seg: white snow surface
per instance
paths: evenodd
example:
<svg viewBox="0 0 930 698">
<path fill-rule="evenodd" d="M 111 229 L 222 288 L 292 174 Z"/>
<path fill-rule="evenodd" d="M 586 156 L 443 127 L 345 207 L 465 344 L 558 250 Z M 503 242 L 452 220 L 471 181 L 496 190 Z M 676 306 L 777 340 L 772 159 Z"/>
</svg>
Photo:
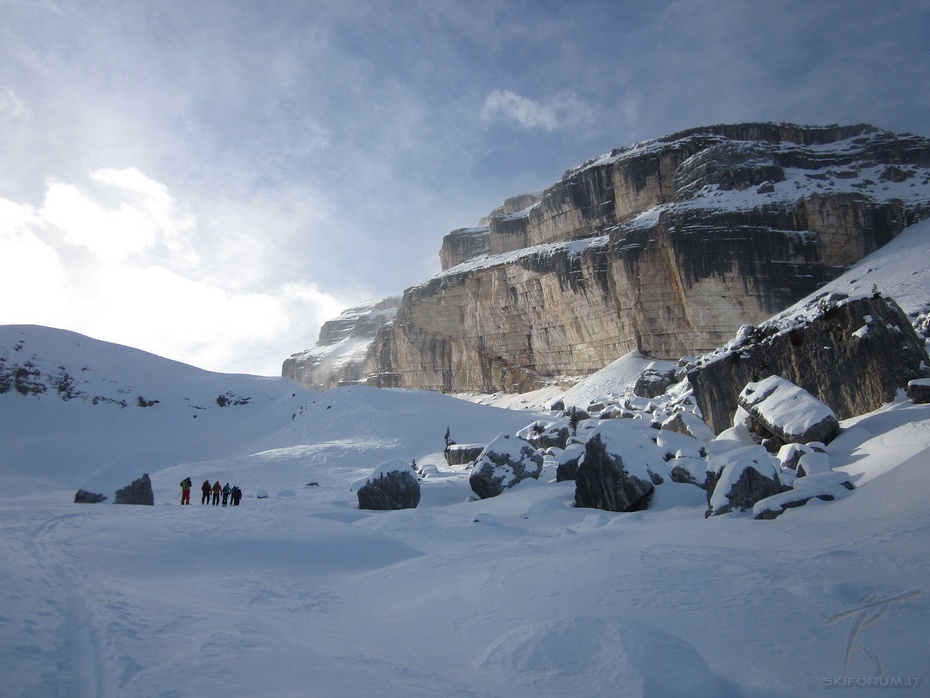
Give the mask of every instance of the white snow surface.
<svg viewBox="0 0 930 698">
<path fill-rule="evenodd" d="M 930 406 L 899 401 L 842 423 L 843 432 L 825 448 L 834 472 L 811 475 L 808 487 L 842 495 L 830 503 L 814 499 L 768 522 L 745 513 L 705 518 L 706 492 L 665 478 L 647 511 L 623 514 L 574 507 L 574 482 L 555 483 L 548 470 L 493 499 L 476 500 L 468 487 L 468 466 L 448 466 L 441 455 L 447 427 L 460 443 L 488 443 L 498 435 L 559 418 L 535 407 L 561 394 L 549 388 L 537 403 L 525 396 L 505 410 L 437 394 L 350 387 L 315 394 L 288 381 L 212 373 L 47 327 L 0 327 L 0 356 L 28 358 L 42 376 L 71 375 L 77 395 L 63 402 L 53 389 L 41 395 L 0 394 L 0 696 L 453 696 L 488 697 L 715 696 L 745 698 L 890 694 L 887 686 L 903 686 L 903 695 L 927 695 L 930 564 Z M 870 294 L 873 283 L 912 313 L 928 308 L 928 222 L 910 229 L 833 284 Z M 387 461 L 412 462 L 430 471 L 415 511 L 360 511 L 353 486 Z M 736 426 L 711 441 L 669 436 L 637 423 L 635 434 L 655 433 L 660 451 L 699 462 L 701 448 L 716 459 L 749 445 L 748 433 Z M 178 483 L 186 476 L 239 485 L 245 494 L 240 507 L 200 506 L 180 507 Z M 626 391 L 617 367 L 577 383 L 566 406 Z M 111 493 L 146 472 L 152 477 L 154 507 L 114 506 Z M 106 493 L 111 500 L 96 505 L 72 503 L 77 488 Z M 579 436 L 593 433 L 584 421 Z"/>
</svg>

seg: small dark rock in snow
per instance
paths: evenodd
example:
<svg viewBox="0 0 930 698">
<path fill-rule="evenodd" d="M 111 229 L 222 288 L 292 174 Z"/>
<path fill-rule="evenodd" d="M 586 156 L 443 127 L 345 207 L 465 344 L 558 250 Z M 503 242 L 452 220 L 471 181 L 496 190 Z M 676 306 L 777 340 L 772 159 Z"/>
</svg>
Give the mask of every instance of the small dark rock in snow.
<svg viewBox="0 0 930 698">
<path fill-rule="evenodd" d="M 922 404 L 930 403 L 930 378 L 918 379 L 909 381 L 907 387 L 907 395 L 910 400 L 915 403 Z"/>
<path fill-rule="evenodd" d="M 75 495 L 74 502 L 77 503 L 99 503 L 104 501 L 108 498 L 106 495 L 89 492 L 82 489 L 79 489 Z"/>
<path fill-rule="evenodd" d="M 144 474 L 141 478 L 137 479 L 127 486 L 121 489 L 116 491 L 114 503 L 119 504 L 144 505 L 150 506 L 154 505 L 154 496 L 150 479 L 148 474 Z"/>
<path fill-rule="evenodd" d="M 446 461 L 448 465 L 464 465 L 475 461 L 481 454 L 486 445 L 474 444 L 452 444 L 445 449 L 444 454 Z"/>
</svg>

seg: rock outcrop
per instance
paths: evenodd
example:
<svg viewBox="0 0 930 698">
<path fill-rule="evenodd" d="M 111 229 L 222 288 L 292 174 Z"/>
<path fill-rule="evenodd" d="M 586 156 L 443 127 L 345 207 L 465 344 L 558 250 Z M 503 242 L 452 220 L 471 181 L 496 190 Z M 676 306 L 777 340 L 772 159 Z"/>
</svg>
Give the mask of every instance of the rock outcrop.
<svg viewBox="0 0 930 698">
<path fill-rule="evenodd" d="M 930 213 L 930 141 L 917 136 L 892 134 L 867 125 L 806 127 L 784 124 L 751 123 L 697 128 L 619 149 L 566 172 L 560 181 L 538 194 L 513 197 L 477 228 L 454 231 L 442 242 L 442 273 L 406 291 L 394 321 L 381 327 L 366 356 L 368 384 L 456 392 L 526 391 L 551 382 L 592 373 L 629 351 L 671 360 L 720 347 L 741 325 L 758 323 L 805 296 Z M 362 378 L 358 373 L 315 383 L 325 385 Z"/>
<path fill-rule="evenodd" d="M 154 496 L 150 479 L 147 473 L 135 480 L 129 485 L 116 491 L 115 496 L 114 503 L 119 504 L 141 505 L 154 506 Z"/>
<path fill-rule="evenodd" d="M 322 325 L 318 342 L 313 348 L 294 354 L 283 362 L 282 375 L 305 387 L 322 390 L 353 383 L 364 382 L 368 375 L 379 370 L 376 362 L 369 361 L 368 351 L 379 329 L 393 321 L 401 300 L 398 296 L 374 301 L 343 311 L 338 318 L 326 322 Z"/>
<path fill-rule="evenodd" d="M 688 374 L 694 397 L 708 426 L 717 434 L 730 427 L 738 405 L 739 394 L 748 383 L 773 375 L 780 376 L 799 386 L 830 407 L 839 420 L 873 411 L 890 400 L 912 380 L 924 377 L 930 364 L 922 339 L 918 337 L 906 315 L 893 300 L 878 296 L 850 299 L 832 295 L 817 298 L 806 307 L 756 327 L 744 327 L 736 339 L 715 354 L 705 357 Z"/>
</svg>

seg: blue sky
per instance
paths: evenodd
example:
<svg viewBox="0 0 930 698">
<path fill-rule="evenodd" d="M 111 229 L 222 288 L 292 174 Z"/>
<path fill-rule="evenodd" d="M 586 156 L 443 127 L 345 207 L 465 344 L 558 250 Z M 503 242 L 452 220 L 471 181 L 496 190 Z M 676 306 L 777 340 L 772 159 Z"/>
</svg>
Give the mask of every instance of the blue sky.
<svg viewBox="0 0 930 698">
<path fill-rule="evenodd" d="M 360 300 L 396 294 L 436 273 L 442 235 L 472 225 L 509 196 L 554 184 L 566 169 L 618 146 L 704 124 L 756 120 L 819 124 L 868 122 L 888 130 L 930 134 L 930 7 L 925 1 L 678 1 L 674 2 L 384 1 L 233 2 L 0 0 L 0 260 L 0 324 L 31 323 L 67 328 L 219 371 L 277 374 L 284 358 L 315 343 L 320 323 Z"/>
</svg>

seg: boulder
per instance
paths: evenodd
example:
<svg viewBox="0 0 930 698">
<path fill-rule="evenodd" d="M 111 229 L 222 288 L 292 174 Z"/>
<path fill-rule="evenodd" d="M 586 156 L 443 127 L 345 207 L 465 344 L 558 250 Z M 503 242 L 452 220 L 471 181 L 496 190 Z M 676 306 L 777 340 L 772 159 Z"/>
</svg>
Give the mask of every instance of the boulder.
<svg viewBox="0 0 930 698">
<path fill-rule="evenodd" d="M 577 470 L 576 477 L 575 503 L 577 507 L 588 507 L 617 512 L 630 512 L 647 508 L 656 484 L 663 482 L 658 473 L 664 466 L 664 454 L 645 433 L 650 429 L 636 426 L 633 420 L 610 420 L 599 425 L 586 443 L 584 457 Z"/>
<path fill-rule="evenodd" d="M 747 384 L 738 396 L 738 405 L 748 413 L 747 428 L 764 439 L 772 439 L 772 449 L 776 451 L 788 443 L 829 442 L 839 434 L 840 429 L 838 421 L 832 409 L 802 388 L 779 376 L 772 375 L 760 381 Z"/>
<path fill-rule="evenodd" d="M 922 404 L 930 403 L 930 378 L 925 378 L 921 379 L 915 379 L 908 382 L 907 389 L 907 395 L 910 400 L 915 403 Z"/>
<path fill-rule="evenodd" d="M 751 510 L 758 501 L 779 494 L 783 490 L 774 458 L 761 446 L 747 446 L 732 450 L 720 455 L 712 456 L 707 469 L 707 484 L 706 488 L 709 506 L 706 516 L 725 514 L 735 510 L 741 512 Z"/>
<path fill-rule="evenodd" d="M 366 483 L 358 489 L 357 494 L 360 509 L 375 510 L 394 510 L 416 508 L 421 497 L 419 481 L 411 464 L 401 460 L 391 460 L 380 465 L 369 477 Z"/>
<path fill-rule="evenodd" d="M 74 500 L 75 503 L 99 503 L 104 501 L 108 498 L 106 495 L 88 492 L 80 488 L 75 495 Z"/>
<path fill-rule="evenodd" d="M 509 488 L 527 478 L 538 478 L 543 468 L 543 457 L 529 444 L 511 435 L 502 434 L 489 444 L 483 451 L 477 460 L 469 478 L 469 484 L 476 495 L 483 499 L 499 495 Z"/>
<path fill-rule="evenodd" d="M 556 456 L 557 465 L 556 472 L 556 482 L 575 481 L 579 464 L 585 453 L 585 445 L 576 443 L 569 445 Z"/>
<path fill-rule="evenodd" d="M 448 465 L 464 465 L 472 462 L 478 458 L 486 446 L 479 444 L 452 444 L 445 449 L 444 454 L 446 461 Z"/>
<path fill-rule="evenodd" d="M 774 519 L 788 509 L 802 506 L 812 499 L 816 498 L 822 501 L 831 501 L 839 497 L 844 496 L 854 487 L 845 473 L 831 471 L 796 479 L 793 489 L 759 500 L 753 507 L 753 518 L 758 519 Z"/>
<path fill-rule="evenodd" d="M 664 394 L 667 388 L 671 385 L 675 383 L 675 376 L 674 369 L 662 372 L 650 364 L 637 379 L 634 385 L 633 392 L 635 396 L 646 398 L 654 398 Z"/>
<path fill-rule="evenodd" d="M 692 484 L 704 489 L 706 488 L 707 467 L 704 460 L 690 455 L 679 455 L 669 462 L 670 477 L 673 482 L 688 484 Z"/>
<path fill-rule="evenodd" d="M 150 479 L 148 474 L 144 474 L 141 478 L 137 479 L 127 486 L 121 489 L 116 491 L 114 503 L 119 504 L 146 505 L 150 506 L 154 505 L 154 496 Z"/>
<path fill-rule="evenodd" d="M 831 407 L 839 421 L 870 412 L 895 398 L 897 391 L 915 379 L 926 378 L 926 367 L 930 362 L 922 339 L 918 337 L 907 316 L 892 299 L 876 296 L 854 299 L 823 295 L 801 307 L 792 309 L 790 317 L 741 333 L 740 341 L 700 359 L 688 375 L 695 399 L 708 426 L 717 434 L 731 426 L 741 390 L 748 384 L 770 375 L 778 375 L 800 387 Z"/>
<path fill-rule="evenodd" d="M 521 430 L 517 433 L 517 437 L 526 441 L 539 450 L 543 450 L 554 447 L 564 449 L 570 436 L 570 430 L 564 419 L 554 422 L 537 421 Z"/>
</svg>

